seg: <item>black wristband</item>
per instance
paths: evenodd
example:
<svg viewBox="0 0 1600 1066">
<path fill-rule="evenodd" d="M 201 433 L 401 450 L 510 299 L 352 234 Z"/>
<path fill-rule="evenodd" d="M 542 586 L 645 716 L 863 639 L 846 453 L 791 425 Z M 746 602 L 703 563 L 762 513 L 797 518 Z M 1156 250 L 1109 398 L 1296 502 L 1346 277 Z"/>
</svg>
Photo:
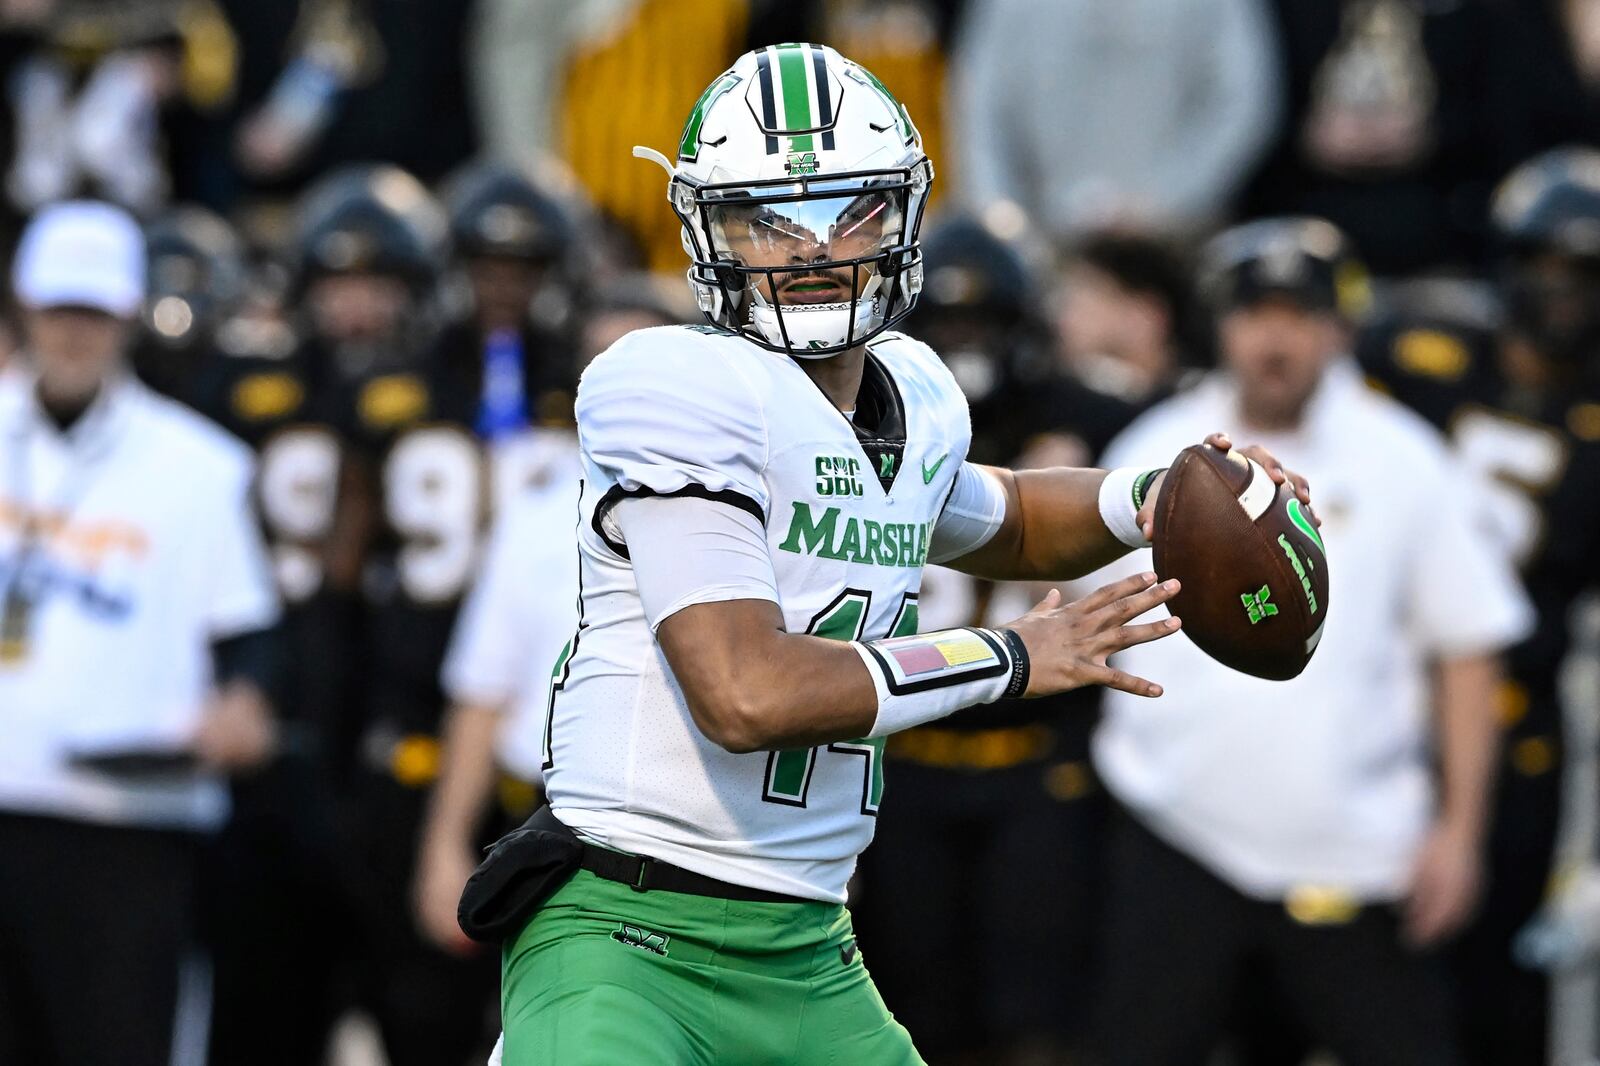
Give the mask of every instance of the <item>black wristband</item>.
<svg viewBox="0 0 1600 1066">
<path fill-rule="evenodd" d="M 1020 637 L 1012 629 L 997 630 L 1004 640 L 1011 657 L 1011 674 L 1009 682 L 1001 698 L 1021 698 L 1027 690 L 1030 673 L 1030 659 L 1026 648 Z"/>
</svg>

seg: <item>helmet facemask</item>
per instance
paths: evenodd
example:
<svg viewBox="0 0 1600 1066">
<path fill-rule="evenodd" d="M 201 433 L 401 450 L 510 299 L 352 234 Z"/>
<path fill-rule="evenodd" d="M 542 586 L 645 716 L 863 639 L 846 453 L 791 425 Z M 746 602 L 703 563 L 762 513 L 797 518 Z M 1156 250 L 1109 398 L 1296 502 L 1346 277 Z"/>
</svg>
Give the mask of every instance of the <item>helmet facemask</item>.
<svg viewBox="0 0 1600 1066">
<path fill-rule="evenodd" d="M 913 167 L 811 178 L 694 185 L 680 177 L 674 179 L 673 206 L 684 223 L 685 241 L 694 262 L 689 275 L 702 309 L 715 321 L 766 348 L 801 358 L 824 358 L 860 345 L 899 322 L 911 309 L 922 282 L 921 252 L 916 241 L 932 169 L 924 159 Z"/>
</svg>

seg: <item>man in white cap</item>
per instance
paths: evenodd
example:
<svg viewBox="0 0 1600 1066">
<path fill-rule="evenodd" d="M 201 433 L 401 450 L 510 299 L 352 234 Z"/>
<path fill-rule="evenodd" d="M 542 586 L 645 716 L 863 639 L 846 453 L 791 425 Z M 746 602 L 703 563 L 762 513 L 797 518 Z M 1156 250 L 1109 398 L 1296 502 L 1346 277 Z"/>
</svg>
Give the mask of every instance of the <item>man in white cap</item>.
<svg viewBox="0 0 1600 1066">
<path fill-rule="evenodd" d="M 0 1062 L 120 1066 L 166 1065 L 187 1042 L 203 1039 L 204 985 L 184 977 L 192 907 L 196 835 L 219 824 L 227 811 L 219 773 L 254 766 L 271 751 L 272 628 L 278 609 L 250 503 L 253 470 L 248 450 L 199 417 L 139 386 L 125 368 L 125 355 L 144 292 L 144 247 L 138 226 L 127 214 L 104 203 L 72 202 L 43 209 L 23 234 L 12 271 L 25 346 L 21 367 L 0 380 L 0 782 Z"/>
</svg>

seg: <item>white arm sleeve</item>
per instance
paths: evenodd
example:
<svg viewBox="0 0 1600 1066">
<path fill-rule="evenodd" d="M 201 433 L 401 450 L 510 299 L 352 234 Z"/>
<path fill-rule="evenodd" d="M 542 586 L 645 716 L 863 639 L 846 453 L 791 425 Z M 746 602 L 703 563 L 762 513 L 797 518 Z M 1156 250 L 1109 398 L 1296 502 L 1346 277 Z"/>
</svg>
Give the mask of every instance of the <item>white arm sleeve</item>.
<svg viewBox="0 0 1600 1066">
<path fill-rule="evenodd" d="M 991 540 L 1001 527 L 1006 513 L 1006 495 L 1003 487 L 995 477 L 969 461 L 959 469 L 950 493 L 938 518 L 931 538 L 927 562 L 942 563 L 959 558 L 980 548 Z"/>
<path fill-rule="evenodd" d="M 742 599 L 763 599 L 779 603 L 775 576 L 764 530 L 753 515 L 738 507 L 706 498 L 684 497 L 627 497 L 618 502 L 611 513 L 627 547 L 646 620 L 653 630 L 674 613 L 694 604 Z"/>
</svg>

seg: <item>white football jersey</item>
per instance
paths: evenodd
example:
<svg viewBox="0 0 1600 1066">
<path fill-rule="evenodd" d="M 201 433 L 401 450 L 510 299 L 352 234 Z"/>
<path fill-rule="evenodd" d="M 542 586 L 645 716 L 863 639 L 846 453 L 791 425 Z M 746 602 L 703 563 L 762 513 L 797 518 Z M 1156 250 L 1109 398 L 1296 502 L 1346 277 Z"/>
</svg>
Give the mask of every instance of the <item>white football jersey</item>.
<svg viewBox="0 0 1600 1066">
<path fill-rule="evenodd" d="M 644 614 L 627 549 L 607 515 L 626 496 L 708 496 L 761 516 L 787 629 L 846 640 L 883 638 L 917 631 L 917 593 L 936 522 L 969 447 L 970 423 L 965 397 L 939 359 L 922 343 L 888 332 L 870 344 L 863 395 L 878 397 L 873 432 L 861 431 L 826 398 L 795 361 L 732 335 L 699 327 L 661 327 L 631 333 L 594 361 L 583 377 L 577 405 L 584 477 L 579 519 L 581 614 L 577 634 L 557 665 L 546 729 L 546 782 L 553 809 L 566 824 L 605 845 L 652 857 L 735 884 L 841 903 L 857 856 L 870 842 L 883 789 L 882 739 L 839 743 L 803 750 L 732 755 L 701 734 Z"/>
</svg>

